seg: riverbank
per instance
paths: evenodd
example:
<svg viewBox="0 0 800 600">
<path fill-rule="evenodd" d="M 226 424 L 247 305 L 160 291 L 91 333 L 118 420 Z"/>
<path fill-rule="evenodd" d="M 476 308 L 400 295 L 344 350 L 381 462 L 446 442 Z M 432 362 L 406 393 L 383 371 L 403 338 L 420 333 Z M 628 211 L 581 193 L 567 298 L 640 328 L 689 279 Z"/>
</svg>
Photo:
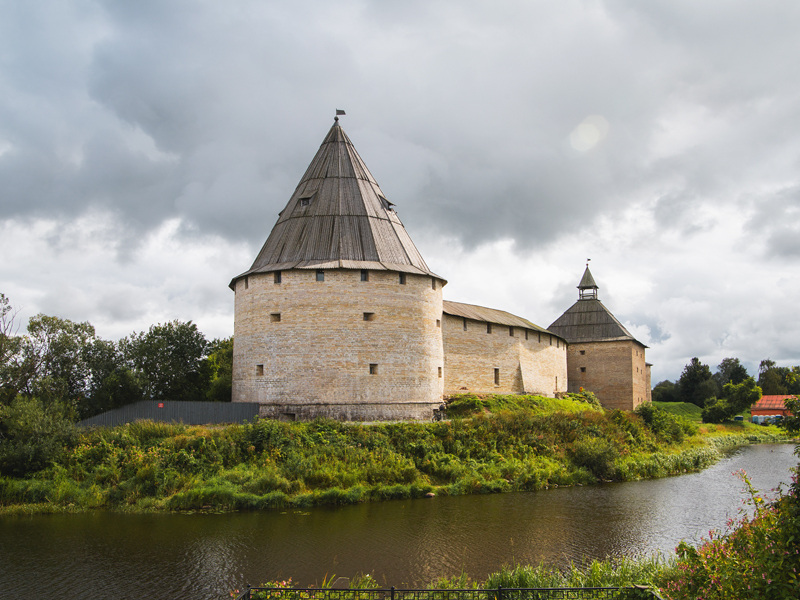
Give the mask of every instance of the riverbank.
<svg viewBox="0 0 800 600">
<path fill-rule="evenodd" d="M 744 470 L 740 476 L 749 496 L 750 510 L 728 520 L 724 530 L 713 530 L 694 545 L 683 540 L 678 543 L 675 555 L 659 553 L 590 560 L 572 561 L 567 565 L 513 563 L 505 565 L 480 580 L 473 580 L 463 569 L 458 575 L 430 580 L 423 587 L 427 589 L 453 590 L 466 589 L 562 588 L 639 587 L 651 590 L 670 600 L 691 600 L 697 598 L 796 598 L 800 585 L 800 552 L 797 548 L 797 540 L 800 533 L 800 486 L 796 467 L 792 478 L 776 497 L 768 499 L 754 488 Z M 359 574 L 349 580 L 351 588 L 372 588 L 387 587 L 370 574 Z M 293 587 L 290 580 L 266 582 L 261 587 Z M 333 581 L 332 577 L 316 586 L 324 588 Z M 269 592 L 261 592 L 253 598 L 267 597 Z"/>
<path fill-rule="evenodd" d="M 659 592 L 663 598 L 673 600 L 688 600 L 699 598 L 796 598 L 800 588 L 800 550 L 796 547 L 800 531 L 800 485 L 796 468 L 790 485 L 778 498 L 770 502 L 751 486 L 746 474 L 741 475 L 750 495 L 748 502 L 754 511 L 753 515 L 729 520 L 726 531 L 713 531 L 695 547 L 683 541 L 677 546 L 677 555 L 665 557 L 661 555 L 631 558 L 596 560 L 584 565 L 570 564 L 569 569 L 559 569 L 544 565 L 513 565 L 491 574 L 482 582 L 473 582 L 464 575 L 453 578 L 441 578 L 430 586 L 444 589 L 469 587 L 491 589 L 501 586 L 506 588 L 583 587 L 626 587 L 637 585 Z M 361 582 L 371 583 L 370 579 L 363 577 Z"/>
<path fill-rule="evenodd" d="M 348 424 L 324 420 L 305 423 L 267 421 L 213 428 L 142 422 L 114 428 L 82 431 L 75 446 L 67 449 L 57 463 L 26 478 L 0 477 L 0 515 L 80 511 L 98 509 L 139 512 L 160 511 L 224 511 L 338 505 L 374 500 L 548 489 L 554 487 L 661 477 L 700 470 L 716 462 L 727 448 L 745 444 L 788 441 L 779 430 L 742 423 L 701 427 L 659 411 L 638 415 L 601 409 L 579 397 L 561 400 L 529 397 L 463 398 L 460 418 L 434 423 Z"/>
</svg>

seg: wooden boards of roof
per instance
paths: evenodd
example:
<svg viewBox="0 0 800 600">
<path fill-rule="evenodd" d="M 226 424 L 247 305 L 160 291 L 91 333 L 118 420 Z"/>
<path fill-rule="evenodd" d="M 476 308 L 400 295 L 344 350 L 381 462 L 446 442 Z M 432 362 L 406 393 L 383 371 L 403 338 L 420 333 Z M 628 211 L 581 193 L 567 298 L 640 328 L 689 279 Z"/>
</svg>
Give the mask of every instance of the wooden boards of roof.
<svg viewBox="0 0 800 600">
<path fill-rule="evenodd" d="M 252 273 L 297 268 L 348 268 L 403 271 L 440 277 L 432 273 L 395 212 L 348 137 L 337 122 L 331 128 L 310 164 L 250 269 L 233 279 Z"/>
<path fill-rule="evenodd" d="M 504 311 L 473 305 L 444 300 L 443 303 L 443 312 L 450 315 L 465 318 L 472 320 L 530 329 L 556 335 L 556 337 L 563 337 L 524 319 Z"/>
<path fill-rule="evenodd" d="M 547 328 L 552 332 L 566 339 L 569 343 L 630 340 L 637 341 L 627 330 L 598 299 L 580 299 L 553 323 Z"/>
</svg>

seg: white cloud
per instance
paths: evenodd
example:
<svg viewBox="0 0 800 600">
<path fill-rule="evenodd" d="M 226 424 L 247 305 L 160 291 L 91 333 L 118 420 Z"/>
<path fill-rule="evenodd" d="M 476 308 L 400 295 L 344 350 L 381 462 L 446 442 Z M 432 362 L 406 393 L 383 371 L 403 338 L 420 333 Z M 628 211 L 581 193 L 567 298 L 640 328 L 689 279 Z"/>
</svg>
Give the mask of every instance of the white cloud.
<svg viewBox="0 0 800 600">
<path fill-rule="evenodd" d="M 0 223 L 0 253 L 6 258 L 0 266 L 0 286 L 13 305 L 21 310 L 19 317 L 23 321 L 39 312 L 92 323 L 101 337 L 116 339 L 137 330 L 146 330 L 150 325 L 175 319 L 194 321 L 208 337 L 221 337 L 233 334 L 233 292 L 226 286 L 231 278 L 248 267 L 255 250 L 242 243 L 231 243 L 217 236 L 207 235 L 185 236 L 178 220 L 165 221 L 159 228 L 138 241 L 135 251 L 122 258 L 119 253 L 119 239 L 123 225 L 107 214 L 91 213 L 70 221 L 40 220 L 28 222 L 8 220 Z"/>
</svg>

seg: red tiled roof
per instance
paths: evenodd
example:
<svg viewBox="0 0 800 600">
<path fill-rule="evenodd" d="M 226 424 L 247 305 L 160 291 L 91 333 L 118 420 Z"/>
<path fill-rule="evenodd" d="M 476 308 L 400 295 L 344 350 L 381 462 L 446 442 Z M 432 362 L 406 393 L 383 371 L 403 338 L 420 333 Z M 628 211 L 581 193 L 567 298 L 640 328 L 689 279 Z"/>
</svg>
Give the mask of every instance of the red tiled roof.
<svg viewBox="0 0 800 600">
<path fill-rule="evenodd" d="M 769 409 L 785 409 L 784 399 L 793 398 L 793 395 L 764 395 L 757 403 L 752 406 L 752 409 L 760 410 Z"/>
</svg>

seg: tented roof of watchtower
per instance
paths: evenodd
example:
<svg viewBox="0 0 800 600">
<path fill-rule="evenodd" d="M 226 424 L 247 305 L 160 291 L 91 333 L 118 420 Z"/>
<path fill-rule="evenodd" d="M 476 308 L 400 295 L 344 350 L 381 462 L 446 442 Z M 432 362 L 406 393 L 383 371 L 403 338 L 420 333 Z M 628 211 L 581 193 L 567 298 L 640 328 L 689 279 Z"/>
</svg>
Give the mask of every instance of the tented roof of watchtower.
<svg viewBox="0 0 800 600">
<path fill-rule="evenodd" d="M 564 338 L 570 343 L 616 341 L 633 341 L 644 347 L 647 347 L 637 340 L 633 336 L 600 301 L 596 296 L 588 297 L 582 296 L 578 301 L 549 326 L 548 330 Z M 588 289 L 599 289 L 587 266 L 578 288 L 582 291 Z"/>
<path fill-rule="evenodd" d="M 584 273 L 578 287 L 580 289 L 599 289 L 587 265 Z"/>
<path fill-rule="evenodd" d="M 283 211 L 250 269 L 233 279 L 231 288 L 238 278 L 249 274 L 294 269 L 357 269 L 398 271 L 415 274 L 425 274 L 443 279 L 431 272 L 406 231 L 391 203 L 387 199 L 339 123 L 337 118 Z"/>
</svg>

